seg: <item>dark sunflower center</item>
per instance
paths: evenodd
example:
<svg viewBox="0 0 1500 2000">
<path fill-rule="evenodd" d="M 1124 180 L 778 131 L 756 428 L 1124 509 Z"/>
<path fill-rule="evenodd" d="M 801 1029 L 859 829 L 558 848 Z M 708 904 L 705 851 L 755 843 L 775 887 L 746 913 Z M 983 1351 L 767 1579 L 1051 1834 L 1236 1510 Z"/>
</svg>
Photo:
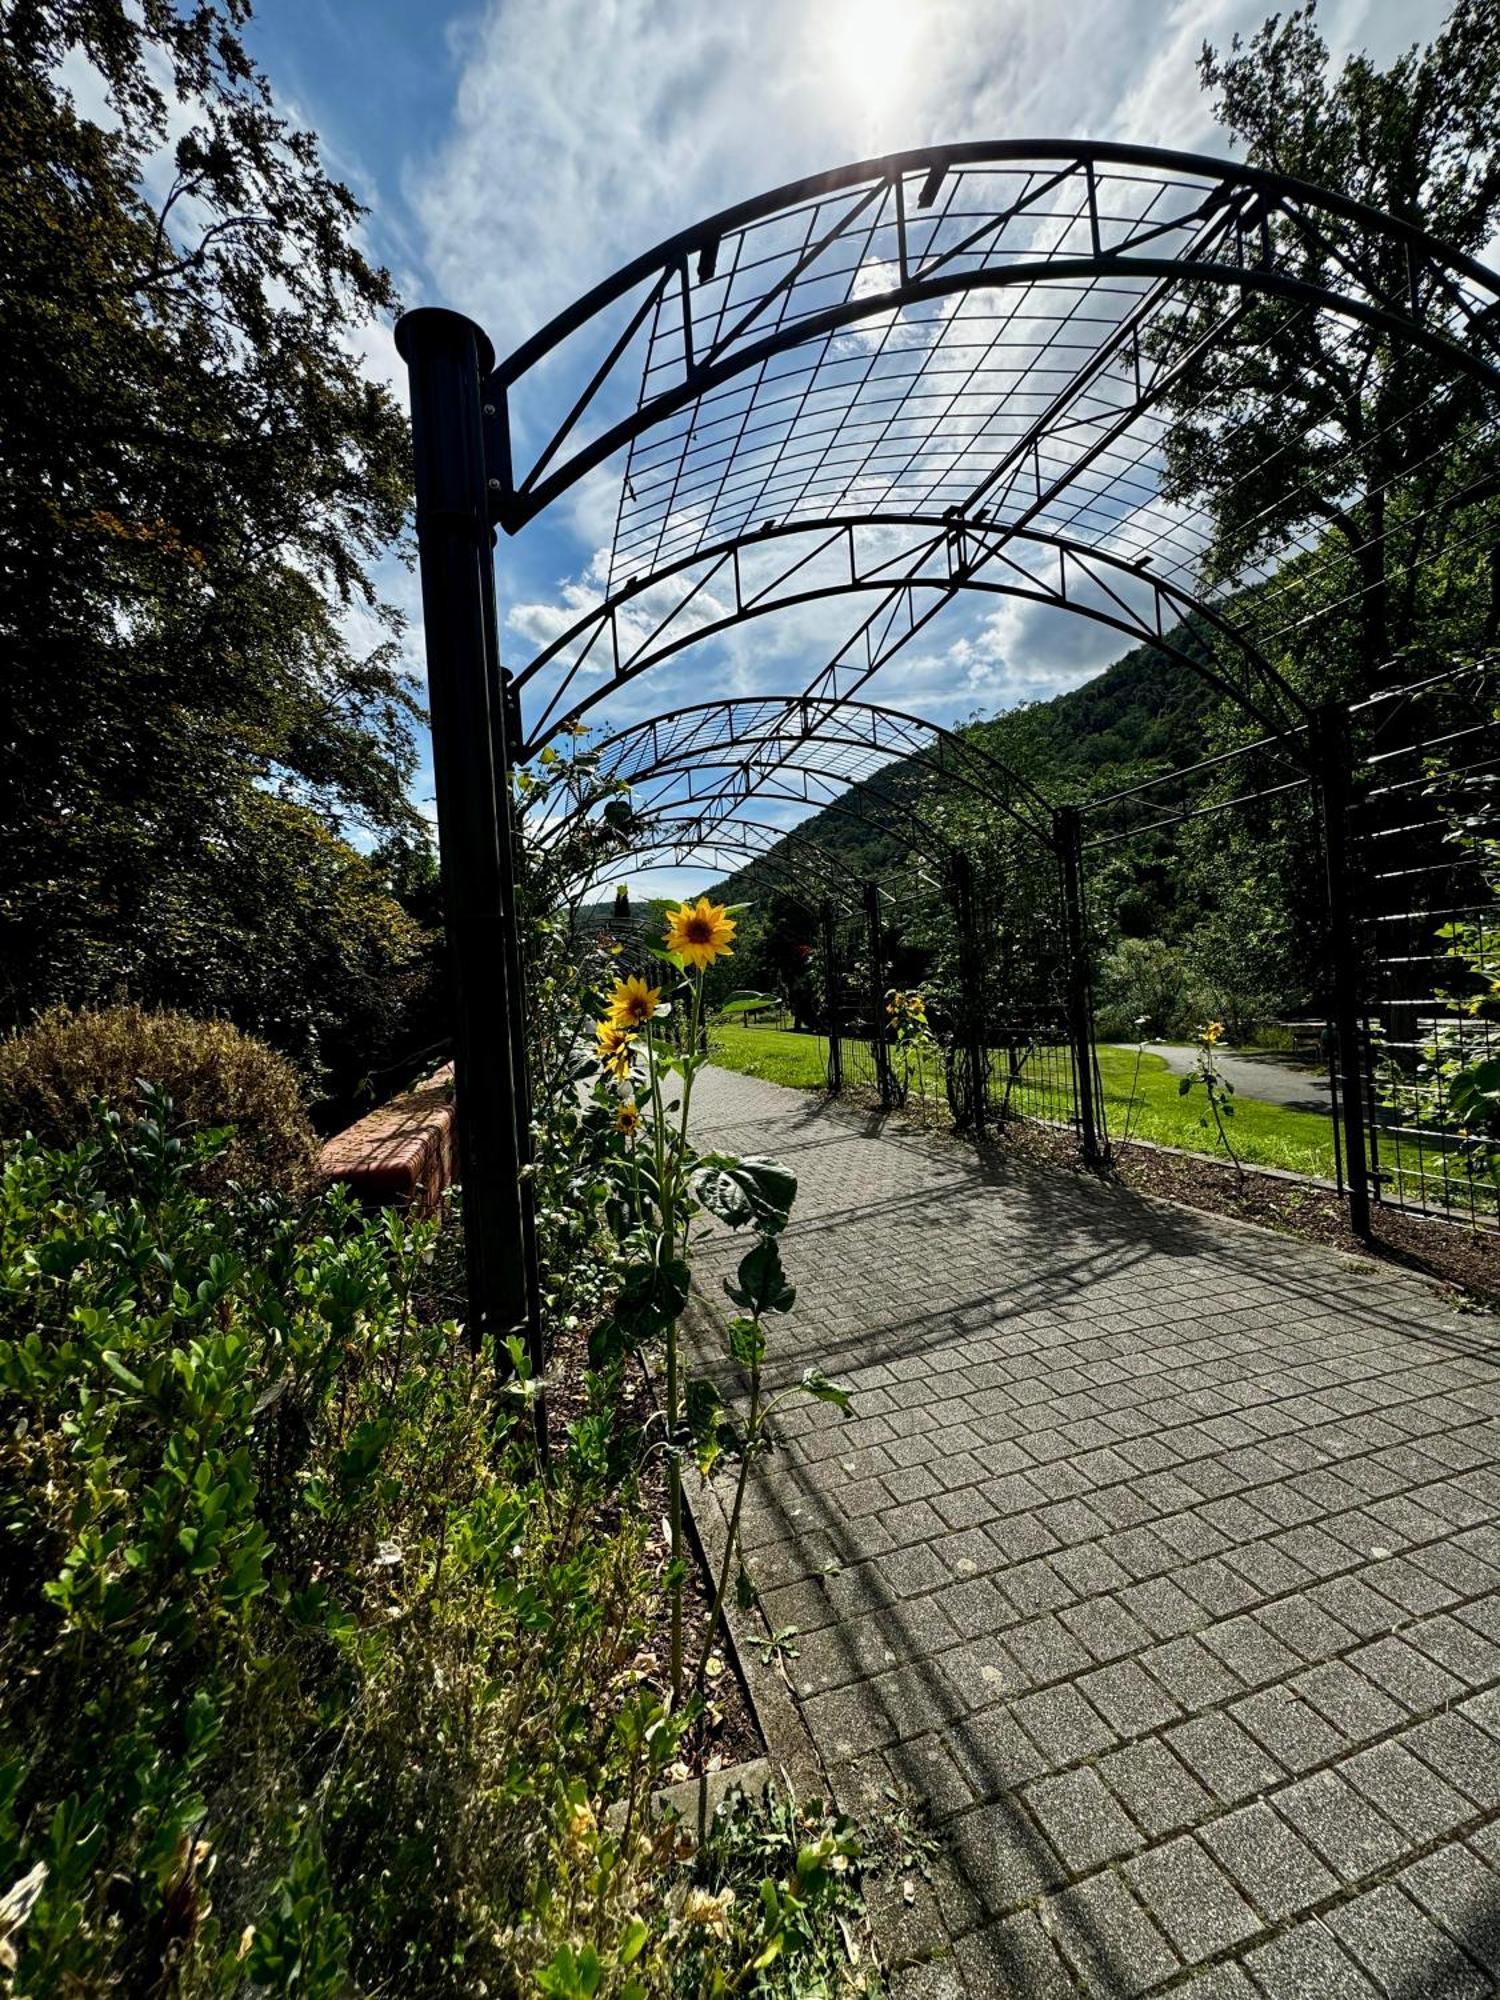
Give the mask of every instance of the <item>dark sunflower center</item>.
<svg viewBox="0 0 1500 2000">
<path fill-rule="evenodd" d="M 710 920 L 699 916 L 693 916 L 688 921 L 686 927 L 687 940 L 694 944 L 706 944 L 711 942 L 713 937 L 713 928 Z"/>
</svg>

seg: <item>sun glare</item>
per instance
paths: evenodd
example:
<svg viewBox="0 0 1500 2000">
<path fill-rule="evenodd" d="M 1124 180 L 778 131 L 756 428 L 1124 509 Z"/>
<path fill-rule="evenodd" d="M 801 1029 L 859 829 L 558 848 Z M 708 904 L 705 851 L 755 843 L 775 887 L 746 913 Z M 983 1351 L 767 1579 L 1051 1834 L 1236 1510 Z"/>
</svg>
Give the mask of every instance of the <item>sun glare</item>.
<svg viewBox="0 0 1500 2000">
<path fill-rule="evenodd" d="M 920 10 L 907 0 L 833 0 L 824 17 L 830 81 L 841 95 L 861 106 L 867 114 L 878 115 L 899 103 L 909 87 L 909 60 L 920 24 Z"/>
</svg>

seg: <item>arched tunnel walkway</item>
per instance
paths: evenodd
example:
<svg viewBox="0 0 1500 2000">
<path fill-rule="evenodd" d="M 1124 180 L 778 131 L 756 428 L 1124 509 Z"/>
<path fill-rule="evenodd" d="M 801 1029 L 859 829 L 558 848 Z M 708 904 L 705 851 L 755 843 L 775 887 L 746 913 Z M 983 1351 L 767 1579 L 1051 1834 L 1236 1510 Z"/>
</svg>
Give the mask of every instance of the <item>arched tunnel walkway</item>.
<svg viewBox="0 0 1500 2000">
<path fill-rule="evenodd" d="M 481 329 L 442 310 L 407 315 L 396 336 L 411 373 L 429 694 L 451 960 L 472 1324 L 526 1334 L 538 1370 L 546 1361 L 531 1184 L 527 1025 L 514 769 L 601 724 L 604 771 L 635 795 L 634 861 L 727 873 L 720 858 L 765 855 L 824 926 L 866 889 L 872 1020 L 880 1013 L 880 883 L 850 884 L 786 814 L 836 799 L 855 745 L 953 762 L 1038 843 L 1011 876 L 1057 874 L 1039 966 L 1068 968 L 1047 1041 L 1070 1048 L 1082 1156 L 1096 1159 L 1090 959 L 1080 800 L 1025 801 L 944 732 L 874 703 L 952 605 L 1083 617 L 1197 677 L 1309 785 L 1320 824 L 1327 995 L 1351 1227 L 1366 1229 L 1375 1167 L 1349 853 L 1356 763 L 1342 693 L 1309 702 L 1283 667 L 1337 626 L 1357 659 L 1356 706 L 1408 703 L 1434 665 L 1391 634 L 1388 585 L 1417 590 L 1440 551 L 1417 534 L 1387 561 L 1388 522 L 1407 504 L 1425 522 L 1438 492 L 1450 550 L 1484 540 L 1500 381 L 1496 274 L 1398 217 L 1239 163 L 1091 141 L 956 144 L 857 163 L 744 202 L 635 257 L 498 363 Z M 1007 1168 L 760 1082 L 707 1071 L 695 1106 L 706 1139 L 794 1164 L 803 1186 L 785 1257 L 803 1294 L 776 1365 L 818 1364 L 853 1384 L 857 1415 L 798 1407 L 752 1501 L 747 1536 L 772 1631 L 800 1628 L 794 1671 L 803 1718 L 840 1798 L 854 1808 L 897 1782 L 931 1804 L 945 1840 L 931 1883 L 897 1906 L 898 2000 L 978 1995 L 1419 1996 L 1500 1991 L 1500 1342 L 1410 1280 L 1051 1170 Z M 1399 361 L 1414 421 L 1373 453 L 1356 387 L 1329 475 L 1377 506 L 1353 562 L 1303 488 L 1305 422 L 1251 437 L 1241 420 L 1264 374 L 1295 390 L 1310 332 L 1355 383 Z M 525 664 L 501 667 L 509 599 L 490 554 L 591 479 L 615 531 Z M 871 803 L 858 807 L 951 880 L 971 1103 L 982 1106 L 994 1036 L 983 1031 L 972 862 L 916 798 Z M 796 636 L 746 700 L 712 644 L 763 622 Z M 1252 549 L 1225 540 L 1220 507 L 1254 496 Z M 600 850 L 565 874 L 569 814 L 546 854 L 580 894 Z M 1214 468 L 1187 476 L 1173 451 L 1210 435 Z M 1218 763 L 1217 756 L 1109 795 L 1106 806 Z M 707 1300 L 730 1249 L 707 1243 L 698 1276 Z"/>
<path fill-rule="evenodd" d="M 795 1401 L 749 1499 L 745 1540 L 767 1632 L 798 1628 L 789 1668 L 802 1718 L 841 1806 L 887 1808 L 892 1787 L 926 1800 L 941 1840 L 929 1882 L 889 1886 L 899 1997 L 1094 1994 L 1483 1996 L 1500 1986 L 1500 1340 L 1414 1278 L 1039 1166 L 987 1167 L 971 1152 L 748 1077 L 706 1071 L 693 1106 L 704 1142 L 784 1159 L 800 1176 L 796 1218 L 782 1244 L 799 1303 L 775 1333 L 774 1380 L 816 1364 L 853 1391 L 854 1415 Z M 697 1280 L 707 1301 L 742 1248 L 725 1236 L 702 1251 Z M 719 1352 L 706 1311 L 696 1333 L 704 1364 Z"/>
</svg>

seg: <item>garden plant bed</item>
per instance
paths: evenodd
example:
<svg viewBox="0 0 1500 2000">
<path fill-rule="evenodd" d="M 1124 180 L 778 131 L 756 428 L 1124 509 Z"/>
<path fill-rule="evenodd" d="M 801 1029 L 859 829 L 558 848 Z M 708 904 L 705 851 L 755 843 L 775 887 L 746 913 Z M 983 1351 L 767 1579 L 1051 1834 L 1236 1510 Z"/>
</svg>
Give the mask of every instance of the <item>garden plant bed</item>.
<svg viewBox="0 0 1500 2000">
<path fill-rule="evenodd" d="M 760 1758 L 766 1748 L 734 1647 L 721 1644 L 714 1655 L 723 1665 L 711 1681 L 706 1722 L 687 1747 L 692 1753 L 676 1776 L 682 1780 L 706 1768 L 713 1772 Z M 637 1664 L 659 1695 L 667 1692 L 670 1655 L 670 1603 L 663 1581 L 669 1560 L 665 1462 L 654 1454 L 641 1475 L 637 1497 L 652 1520 L 651 1563 L 656 1582 L 650 1636 Z M 548 1439 L 554 1451 L 564 1448 L 569 1425 L 587 1413 L 585 1382 L 588 1371 L 588 1330 L 581 1326 L 559 1334 L 550 1357 L 546 1403 Z M 428 1319 L 461 1318 L 464 1310 L 462 1221 L 450 1213 L 440 1233 L 421 1308 Z M 712 1589 L 700 1544 L 691 1536 L 693 1563 L 685 1605 L 684 1649 L 687 1660 L 696 1660 L 703 1641 Z M 650 1381 L 634 1364 L 627 1371 L 621 1392 L 620 1419 L 624 1427 L 641 1428 L 655 1415 L 656 1403 Z M 600 1503 L 599 1526 L 604 1533 L 613 1527 L 618 1501 L 611 1496 Z M 696 1476 L 688 1480 L 688 1498 L 696 1499 Z"/>
</svg>

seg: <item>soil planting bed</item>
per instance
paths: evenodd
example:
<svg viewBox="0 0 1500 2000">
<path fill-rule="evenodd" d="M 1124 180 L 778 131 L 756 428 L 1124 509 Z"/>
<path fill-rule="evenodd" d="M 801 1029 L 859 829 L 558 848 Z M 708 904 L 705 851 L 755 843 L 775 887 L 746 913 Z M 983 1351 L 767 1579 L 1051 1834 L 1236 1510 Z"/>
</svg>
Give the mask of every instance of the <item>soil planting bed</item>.
<svg viewBox="0 0 1500 2000">
<path fill-rule="evenodd" d="M 760 1730 L 733 1653 L 724 1644 L 721 1633 L 704 1722 L 689 1745 L 683 1768 L 671 1774 L 679 1778 L 761 1757 L 765 1753 Z M 664 1459 L 654 1453 L 640 1477 L 637 1499 L 651 1521 L 649 1557 L 657 1585 L 653 1593 L 653 1621 L 637 1664 L 663 1696 L 670 1677 L 670 1609 L 663 1579 L 669 1562 L 667 1478 Z M 587 1331 L 581 1327 L 559 1337 L 550 1360 L 546 1402 L 548 1434 L 555 1450 L 564 1447 L 568 1427 L 586 1411 Z M 458 1217 L 446 1214 L 421 1306 L 426 1317 L 463 1319 L 465 1313 L 462 1226 Z M 684 1656 L 691 1670 L 701 1651 L 713 1589 L 690 1531 L 687 1555 L 691 1566 L 684 1618 Z M 653 1415 L 656 1407 L 651 1387 L 638 1367 L 631 1365 L 625 1377 L 621 1423 L 639 1430 Z M 698 1474 L 687 1471 L 685 1500 L 691 1505 Z M 608 1508 L 600 1514 L 601 1529 L 614 1525 Z"/>
</svg>

